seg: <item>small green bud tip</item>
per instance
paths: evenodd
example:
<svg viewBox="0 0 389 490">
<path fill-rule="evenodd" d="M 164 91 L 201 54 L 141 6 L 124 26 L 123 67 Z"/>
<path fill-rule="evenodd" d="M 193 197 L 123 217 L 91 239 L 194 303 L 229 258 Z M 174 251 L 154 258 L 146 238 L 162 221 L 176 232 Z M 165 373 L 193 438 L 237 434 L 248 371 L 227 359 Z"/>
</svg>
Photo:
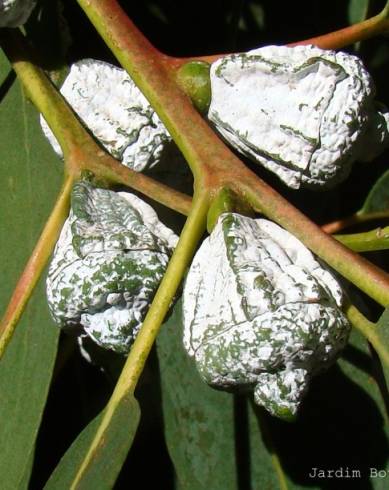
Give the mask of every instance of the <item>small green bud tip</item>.
<svg viewBox="0 0 389 490">
<path fill-rule="evenodd" d="M 109 182 L 105 179 L 97 176 L 94 173 L 87 169 L 83 169 L 81 173 L 80 180 L 82 182 L 86 182 L 96 187 L 107 189 L 111 187 Z"/>
<path fill-rule="evenodd" d="M 273 415 L 282 420 L 286 422 L 293 422 L 295 421 L 297 417 L 297 413 L 293 413 L 290 409 L 284 406 L 278 406 L 273 414 Z"/>
<path fill-rule="evenodd" d="M 254 218 L 254 212 L 250 205 L 237 195 L 230 189 L 226 188 L 222 188 L 213 201 L 208 212 L 207 219 L 207 229 L 209 233 L 211 233 L 217 222 L 220 215 L 224 213 L 236 213 Z"/>
<path fill-rule="evenodd" d="M 81 180 L 84 181 L 91 183 L 95 180 L 95 175 L 91 171 L 87 169 L 83 169 L 81 173 Z"/>
<path fill-rule="evenodd" d="M 195 107 L 200 113 L 205 114 L 208 110 L 211 100 L 210 68 L 210 64 L 202 61 L 192 61 L 181 66 L 177 73 L 177 81 L 181 88 L 191 99 Z"/>
</svg>

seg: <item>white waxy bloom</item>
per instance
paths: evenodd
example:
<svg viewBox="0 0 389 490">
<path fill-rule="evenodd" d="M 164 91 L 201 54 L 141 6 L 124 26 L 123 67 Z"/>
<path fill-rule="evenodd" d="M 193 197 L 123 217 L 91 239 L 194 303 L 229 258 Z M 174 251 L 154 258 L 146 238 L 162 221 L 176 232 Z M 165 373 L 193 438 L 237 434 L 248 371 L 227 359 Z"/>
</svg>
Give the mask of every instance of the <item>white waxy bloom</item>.
<svg viewBox="0 0 389 490">
<path fill-rule="evenodd" d="M 0 27 L 17 27 L 24 24 L 27 20 L 36 4 L 36 0 L 0 0 Z"/>
<path fill-rule="evenodd" d="M 374 101 L 374 84 L 360 59 L 347 53 L 324 50 L 311 46 L 268 46 L 244 53 L 226 56 L 211 65 L 211 85 L 212 97 L 208 116 L 222 136 L 235 148 L 273 172 L 289 186 L 296 189 L 301 186 L 330 187 L 346 178 L 354 161 L 374 158 L 389 140 L 387 111 L 378 109 Z"/>
<path fill-rule="evenodd" d="M 72 65 L 70 72 L 61 88 L 61 93 L 83 122 L 109 153 L 128 167 L 136 171 L 142 171 L 158 164 L 166 147 L 172 144 L 172 139 L 158 116 L 130 77 L 125 71 L 105 62 L 89 59 L 84 59 Z M 62 151 L 56 139 L 42 117 L 41 122 L 43 131 L 58 155 L 62 156 Z"/>
<path fill-rule="evenodd" d="M 70 215 L 64 226 L 54 252 L 47 279 L 47 297 L 51 314 L 58 325 L 65 328 L 73 328 L 78 333 L 85 333 L 102 347 L 123 353 L 128 351 L 143 321 L 153 297 L 166 269 L 169 259 L 178 239 L 175 234 L 161 223 L 153 209 L 139 198 L 129 193 L 117 193 L 104 189 L 95 188 L 89 182 L 78 182 L 72 191 L 72 203 Z M 83 331 L 79 332 L 81 324 Z"/>
<path fill-rule="evenodd" d="M 272 414 L 288 419 L 295 415 L 311 376 L 332 363 L 347 342 L 350 326 L 341 310 L 342 290 L 332 274 L 323 267 L 303 244 L 288 232 L 268 220 L 250 218 L 231 213 L 223 213 L 209 237 L 203 242 L 194 259 L 187 277 L 183 293 L 184 345 L 190 356 L 194 358 L 199 372 L 204 381 L 214 387 L 228 390 L 253 391 L 256 403 L 263 406 Z"/>
</svg>

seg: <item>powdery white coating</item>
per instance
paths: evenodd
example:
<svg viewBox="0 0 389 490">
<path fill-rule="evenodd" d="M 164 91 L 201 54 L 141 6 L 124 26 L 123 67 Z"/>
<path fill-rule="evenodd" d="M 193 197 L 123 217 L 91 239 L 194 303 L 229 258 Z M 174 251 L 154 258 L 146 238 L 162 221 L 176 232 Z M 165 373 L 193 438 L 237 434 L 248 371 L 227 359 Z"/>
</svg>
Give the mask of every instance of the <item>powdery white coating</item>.
<svg viewBox="0 0 389 490">
<path fill-rule="evenodd" d="M 72 208 L 69 217 L 64 226 L 54 252 L 47 279 L 47 295 L 50 311 L 57 324 L 62 327 L 78 329 L 81 324 L 85 333 L 99 345 L 117 352 L 127 353 L 142 323 L 151 301 L 164 274 L 172 251 L 178 239 L 175 234 L 161 223 L 152 208 L 136 196 L 126 193 L 117 193 L 103 189 L 97 189 L 84 181 L 75 185 L 72 195 Z"/>
<path fill-rule="evenodd" d="M 0 27 L 15 27 L 23 25 L 27 20 L 36 4 L 36 0 L 0 0 Z"/>
<path fill-rule="evenodd" d="M 111 155 L 120 160 L 124 165 L 137 171 L 142 171 L 158 164 L 165 146 L 172 141 L 171 137 L 155 112 L 133 81 L 125 71 L 107 63 L 91 59 L 84 59 L 72 65 L 70 72 L 61 88 L 61 93 L 83 122 Z M 41 124 L 45 135 L 58 155 L 62 156 L 62 151 L 56 139 L 42 117 Z"/>
<path fill-rule="evenodd" d="M 332 274 L 320 265 L 311 253 L 300 241 L 274 223 L 261 219 L 256 220 L 231 213 L 221 215 L 211 235 L 203 242 L 194 259 L 187 277 L 183 295 L 184 333 L 184 344 L 187 351 L 194 358 L 201 376 L 211 386 L 227 389 L 253 389 L 255 401 L 273 414 L 285 417 L 296 413 L 311 375 L 332 362 L 346 343 L 350 326 L 340 309 L 342 302 L 342 290 Z"/>
<path fill-rule="evenodd" d="M 212 97 L 208 117 L 225 139 L 237 149 L 275 173 L 289 186 L 296 189 L 302 186 L 332 186 L 344 179 L 349 173 L 352 162 L 358 159 L 374 158 L 389 140 L 387 115 L 381 113 L 374 103 L 374 83 L 359 58 L 346 53 L 324 50 L 311 46 L 268 46 L 244 53 L 224 57 L 211 65 L 211 83 Z M 366 154 L 366 145 L 371 151 Z"/>
</svg>

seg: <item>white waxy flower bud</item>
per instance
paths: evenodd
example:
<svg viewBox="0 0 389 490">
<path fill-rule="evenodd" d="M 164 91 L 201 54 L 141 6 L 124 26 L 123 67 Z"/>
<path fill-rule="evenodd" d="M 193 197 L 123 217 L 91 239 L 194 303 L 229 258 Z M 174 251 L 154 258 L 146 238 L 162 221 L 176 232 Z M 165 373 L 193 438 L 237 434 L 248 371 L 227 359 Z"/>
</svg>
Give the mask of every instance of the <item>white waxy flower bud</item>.
<svg viewBox="0 0 389 490">
<path fill-rule="evenodd" d="M 296 189 L 301 186 L 330 187 L 346 178 L 354 161 L 374 158 L 389 140 L 387 110 L 379 111 L 374 101 L 374 83 L 359 58 L 345 53 L 324 50 L 311 46 L 268 46 L 244 53 L 223 57 L 211 66 L 211 85 L 212 97 L 208 116 L 222 136 L 235 148 L 273 172 L 289 186 Z"/>
<path fill-rule="evenodd" d="M 78 330 L 81 324 L 85 333 L 101 346 L 122 353 L 127 353 L 139 329 L 165 271 L 172 251 L 178 239 L 175 234 L 161 223 L 153 209 L 139 198 L 129 193 L 117 193 L 104 189 L 99 189 L 86 182 L 80 182 L 75 185 L 72 195 L 72 203 L 70 215 L 64 226 L 54 252 L 47 279 L 47 294 L 49 307 L 54 319 L 59 326 Z"/>
<path fill-rule="evenodd" d="M 36 4 L 36 0 L 0 0 L 0 27 L 17 27 L 24 24 L 27 20 Z"/>
<path fill-rule="evenodd" d="M 288 232 L 268 220 L 250 218 L 231 213 L 223 213 L 210 236 L 203 242 L 194 259 L 187 277 L 183 293 L 184 345 L 190 356 L 194 358 L 201 377 L 211 386 L 225 390 L 253 391 L 256 403 L 263 406 L 272 414 L 284 418 L 290 418 L 295 415 L 311 376 L 332 363 L 347 342 L 350 326 L 341 309 L 342 291 L 337 281 L 314 257 L 305 246 Z"/>
<path fill-rule="evenodd" d="M 124 70 L 104 62 L 90 59 L 85 59 L 72 65 L 70 72 L 61 88 L 61 93 L 83 122 L 109 153 L 128 167 L 136 171 L 142 171 L 156 166 L 159 162 L 166 147 L 171 144 L 172 139 L 161 121 L 146 99 L 129 76 Z M 62 151 L 56 139 L 42 117 L 41 122 L 43 131 L 58 155 L 62 156 Z"/>
</svg>

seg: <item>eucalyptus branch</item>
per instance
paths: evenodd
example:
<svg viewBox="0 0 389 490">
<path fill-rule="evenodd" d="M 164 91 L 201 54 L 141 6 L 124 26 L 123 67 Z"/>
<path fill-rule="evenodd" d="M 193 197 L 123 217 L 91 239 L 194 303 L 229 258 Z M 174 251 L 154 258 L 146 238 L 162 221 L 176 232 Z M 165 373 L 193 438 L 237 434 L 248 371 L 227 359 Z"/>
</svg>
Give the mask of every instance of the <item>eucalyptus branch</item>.
<svg viewBox="0 0 389 490">
<path fill-rule="evenodd" d="M 0 325 L 0 360 L 3 355 L 8 344 L 11 339 L 16 326 L 41 275 L 51 254 L 57 240 L 63 224 L 68 214 L 70 196 L 73 183 L 73 176 L 68 176 L 58 197 L 57 201 L 40 237 L 30 258 L 19 280 Z"/>
<path fill-rule="evenodd" d="M 327 307 L 328 299 L 319 293 L 313 304 L 290 304 L 294 296 L 304 299 L 311 269 L 323 274 L 305 257 L 307 250 L 292 237 L 296 237 L 325 262 L 381 305 L 389 305 L 389 275 L 357 252 L 389 248 L 389 227 L 373 231 L 372 227 L 389 224 L 378 220 L 363 233 L 332 235 L 344 227 L 389 216 L 389 212 L 363 214 L 377 205 L 375 186 L 362 209 L 352 217 L 319 227 L 244 164 L 212 128 L 204 114 L 208 114 L 210 93 L 209 63 L 225 55 L 180 59 L 161 54 L 128 18 L 117 0 L 76 0 L 106 43 L 151 104 L 190 166 L 195 182 L 188 196 L 128 168 L 109 155 L 46 76 L 21 30 L 0 28 L 0 42 L 27 96 L 42 114 L 57 139 L 64 153 L 64 183 L 52 212 L 12 296 L 0 328 L 0 360 L 50 256 L 68 212 L 73 185 L 87 171 L 97 179 L 74 194 L 75 226 L 56 259 L 68 274 L 54 283 L 49 295 L 59 305 L 57 319 L 64 327 L 76 326 L 79 308 L 84 311 L 81 323 L 90 340 L 128 354 L 124 367 L 105 409 L 77 436 L 44 488 L 113 488 L 136 434 L 141 412 L 135 392 L 149 355 L 166 316 L 181 292 L 180 286 L 206 230 L 211 233 L 222 212 L 239 213 L 206 241 L 192 264 L 183 293 L 184 344 L 205 383 L 193 378 L 192 368 L 178 350 L 179 337 L 162 336 L 158 354 L 164 372 L 163 385 L 167 427 L 166 440 L 180 480 L 190 479 L 199 467 L 195 483 L 203 487 L 223 486 L 227 478 L 233 486 L 256 485 L 259 465 L 273 463 L 275 474 L 269 476 L 269 482 L 286 490 L 289 476 L 283 470 L 262 409 L 256 410 L 261 434 L 253 433 L 252 413 L 237 403 L 205 393 L 206 384 L 231 391 L 242 384 L 257 383 L 249 365 L 259 361 L 244 354 L 242 367 L 233 362 L 242 349 L 266 350 L 252 402 L 262 405 L 274 415 L 288 419 L 294 414 L 311 373 L 339 355 L 350 327 L 337 309 Z M 14 406 L 19 407 L 10 423 L 18 425 L 20 412 L 30 415 L 24 429 L 3 459 L 3 465 L 12 476 L 9 487 L 29 481 L 31 461 L 52 372 L 56 343 L 48 337 L 43 361 L 33 348 L 21 359 L 18 351 L 27 340 L 22 335 L 0 364 L 4 369 L 4 393 L 16 399 L 3 414 L 11 419 Z M 170 241 L 163 244 L 163 227 L 150 211 L 150 237 L 132 216 L 136 205 L 127 210 L 110 191 L 94 189 L 97 183 L 110 188 L 123 184 L 188 217 L 174 251 Z M 283 304 L 286 315 L 265 314 L 263 336 L 254 323 L 249 321 L 242 332 L 235 328 L 246 309 L 233 306 L 245 301 L 250 307 L 251 282 L 262 294 L 265 307 L 269 314 L 267 291 L 275 287 L 280 278 L 279 253 L 290 248 L 291 255 L 302 256 L 291 276 L 307 269 L 287 296 L 274 297 L 271 303 Z M 336 48 L 389 31 L 389 0 L 380 14 L 345 29 L 294 44 L 312 43 L 323 48 Z M 341 310 L 377 352 L 389 383 L 389 306 L 376 324 L 369 320 L 348 301 Z M 258 260 L 268 253 L 266 275 L 251 274 L 237 293 L 231 289 L 232 307 L 225 309 L 225 277 L 236 275 L 254 253 L 246 245 L 258 238 Z M 329 318 L 329 340 L 289 334 L 290 327 L 298 320 L 304 327 L 320 309 L 320 319 Z M 187 431 L 211 442 L 210 451 L 182 460 Z M 279 230 L 281 252 L 273 246 L 278 226 L 263 222 L 263 240 L 249 225 L 256 214 L 262 214 L 288 231 Z M 60 11 L 54 19 L 49 1 L 38 19 L 32 17 L 27 29 L 35 40 L 36 29 L 47 29 L 46 18 L 60 22 Z M 275 319 L 289 336 L 287 349 L 279 349 L 276 336 L 267 334 L 265 325 Z M 31 405 L 29 366 L 33 365 L 42 384 Z M 142 309 L 149 293 L 149 277 L 164 276 L 150 293 L 153 297 L 145 318 Z M 203 330 L 200 318 L 215 310 L 220 298 L 218 320 Z M 134 221 L 140 239 L 121 229 L 124 222 Z M 334 301 L 339 305 L 337 281 L 323 279 L 323 285 L 334 290 Z M 231 470 L 226 474 L 218 458 L 211 460 L 207 454 L 223 454 Z M 193 418 L 199 414 L 209 422 L 193 433 Z M 279 350 L 278 362 L 269 371 L 266 366 L 274 348 Z M 375 385 L 369 386 L 369 375 L 355 380 L 374 395 Z M 177 387 L 177 373 L 187 381 L 186 388 L 170 396 Z M 320 347 L 307 355 L 299 347 L 306 342 Z M 8 102 L 20 102 L 16 92 L 5 99 L 5 109 L 13 111 Z M 135 306 L 129 314 L 138 321 L 134 329 L 123 304 Z M 337 79 L 340 68 L 323 63 Z M 13 200 L 14 181 L 4 184 Z M 213 251 L 220 255 L 222 249 L 224 260 L 212 261 Z M 99 281 L 108 288 L 101 299 Z M 197 300 L 205 300 L 200 313 L 196 306 Z M 134 280 L 140 284 L 140 291 L 132 291 Z M 16 161 L 21 170 L 30 162 Z M 295 385 L 290 393 L 286 393 L 291 379 Z M 225 339 L 226 324 L 233 335 Z M 30 185 L 41 175 L 32 173 Z M 253 434 L 259 444 L 248 444 Z M 217 280 L 204 282 L 204 274 Z M 241 259 L 231 262 L 230 252 Z M 28 130 L 29 113 L 23 120 Z M 53 40 L 48 30 L 43 38 Z M 101 221 L 98 238 L 94 231 Z M 80 252 L 75 263 L 71 254 Z M 246 343 L 254 335 L 256 344 Z M 295 353 L 303 353 L 295 364 Z M 65 267 L 68 257 L 73 267 Z M 193 298 L 193 318 L 189 304 Z M 94 200 L 89 191 L 100 196 Z M 267 240 L 266 226 L 271 236 Z"/>
<path fill-rule="evenodd" d="M 347 27 L 327 34 L 288 44 L 288 46 L 304 45 L 311 44 L 323 49 L 339 49 L 358 42 L 383 34 L 387 34 L 389 31 L 389 4 L 388 1 L 383 10 L 377 15 L 365 20 Z"/>
<path fill-rule="evenodd" d="M 88 170 L 94 173 L 96 177 L 112 185 L 117 184 L 126 185 L 183 214 L 188 214 L 192 200 L 187 196 L 142 174 L 136 172 L 122 165 L 104 151 L 84 128 L 68 105 L 40 68 L 30 61 L 33 57 L 28 46 L 20 32 L 14 29 L 2 29 L 0 37 L 0 44 L 10 61 L 29 98 L 43 115 L 60 143 L 65 159 L 65 171 L 67 177 L 55 207 L 15 289 L 0 326 L 0 358 L 1 358 L 45 266 L 50 256 L 68 211 L 69 196 L 73 182 L 80 177 L 83 170 Z"/>
<path fill-rule="evenodd" d="M 124 390 L 133 391 L 143 370 L 144 364 L 158 332 L 160 326 L 169 308 L 199 242 L 206 228 L 206 219 L 210 203 L 210 197 L 207 192 L 201 191 L 193 198 L 193 206 L 182 232 L 177 246 L 169 263 L 168 268 L 160 285 L 147 315 L 132 347 L 122 374 L 114 392 L 113 397 Z"/>
<path fill-rule="evenodd" d="M 382 362 L 389 368 L 389 351 L 384 342 L 382 342 L 380 337 L 377 332 L 377 328 L 376 324 L 370 321 L 353 305 L 349 304 L 346 309 L 346 314 L 348 318 L 354 327 L 360 331 L 367 339 L 371 344 L 379 356 Z"/>
<path fill-rule="evenodd" d="M 189 215 L 180 237 L 179 241 L 170 261 L 165 274 L 140 330 L 131 349 L 125 365 L 104 413 L 104 416 L 99 427 L 73 483 L 72 488 L 78 488 L 78 484 L 82 479 L 92 461 L 97 448 L 102 444 L 105 432 L 109 425 L 116 409 L 120 406 L 120 402 L 126 397 L 133 394 L 149 353 L 166 314 L 172 302 L 181 281 L 194 253 L 195 249 L 205 230 L 207 213 L 209 208 L 210 195 L 203 191 L 193 198 L 193 207 Z"/>
<path fill-rule="evenodd" d="M 290 47 L 302 45 L 312 44 L 323 49 L 339 49 L 353 44 L 380 35 L 389 33 L 389 3 L 387 3 L 382 11 L 377 15 L 347 27 L 325 34 L 304 40 L 289 43 L 286 45 Z M 171 65 L 177 68 L 186 63 L 195 60 L 212 63 L 223 57 L 233 53 L 220 53 L 212 55 L 200 56 L 195 58 L 191 57 L 179 58 L 170 58 Z"/>
<path fill-rule="evenodd" d="M 389 275 L 363 258 L 354 253 L 329 236 L 294 207 L 285 199 L 248 169 L 243 164 L 220 140 L 193 107 L 189 99 L 175 83 L 175 74 L 165 56 L 157 51 L 133 24 L 115 0 L 77 0 L 80 5 L 121 64 L 128 72 L 155 110 L 186 158 L 194 174 L 196 185 L 200 188 L 208 189 L 211 196 L 217 195 L 221 187 L 230 188 L 242 199 L 296 236 L 315 253 L 336 270 L 379 303 L 385 305 L 389 304 Z"/>
<path fill-rule="evenodd" d="M 377 228 L 373 230 L 365 232 L 353 234 L 334 235 L 334 239 L 335 238 L 346 246 L 354 251 L 359 252 L 365 252 L 372 251 L 385 250 L 389 248 L 389 227 L 384 228 Z"/>
<path fill-rule="evenodd" d="M 377 302 L 384 306 L 389 305 L 389 275 L 385 272 L 364 258 L 358 255 L 325 233 L 314 223 L 302 213 L 291 205 L 281 196 L 274 191 L 264 182 L 257 178 L 244 186 L 245 194 L 252 206 L 257 209 L 289 231 L 299 239 L 318 256 Z"/>
<path fill-rule="evenodd" d="M 79 178 L 83 170 L 88 170 L 94 173 L 99 179 L 104 180 L 111 184 L 123 184 L 187 216 L 192 200 L 187 196 L 166 186 L 151 178 L 125 167 L 103 150 L 79 121 L 72 110 L 41 69 L 31 61 L 33 57 L 28 45 L 20 32 L 14 29 L 2 29 L 0 37 L 0 44 L 10 61 L 28 96 L 38 110 L 42 114 L 59 142 L 64 155 L 65 168 L 75 179 Z"/>
<path fill-rule="evenodd" d="M 333 234 L 345 228 L 371 221 L 383 219 L 389 219 L 389 210 L 385 210 L 387 211 L 382 211 L 366 213 L 358 212 L 348 217 L 328 223 L 322 226 L 321 229 L 327 233 Z"/>
<path fill-rule="evenodd" d="M 208 161 L 216 144 L 217 154 L 212 158 L 232 163 L 240 160 L 236 159 L 225 145 L 221 145 L 219 138 L 213 133 L 200 115 L 194 110 L 189 98 L 178 86 L 175 80 L 175 75 L 169 64 L 169 58 L 158 52 L 140 32 L 126 15 L 119 5 L 115 0 L 77 0 L 107 45 L 146 97 L 159 116 L 191 167 L 194 177 L 198 180 L 202 179 L 207 171 Z"/>
<path fill-rule="evenodd" d="M 57 139 L 60 145 L 66 161 L 74 147 L 87 147 L 95 144 L 90 136 L 74 115 L 71 109 L 64 101 L 62 97 L 49 80 L 43 71 L 38 68 L 34 61 L 34 55 L 24 37 L 18 29 L 4 29 L 0 31 L 0 45 L 7 56 L 15 72 L 23 84 L 24 89 L 28 97 L 34 104 L 38 111 L 42 113 Z"/>
</svg>

